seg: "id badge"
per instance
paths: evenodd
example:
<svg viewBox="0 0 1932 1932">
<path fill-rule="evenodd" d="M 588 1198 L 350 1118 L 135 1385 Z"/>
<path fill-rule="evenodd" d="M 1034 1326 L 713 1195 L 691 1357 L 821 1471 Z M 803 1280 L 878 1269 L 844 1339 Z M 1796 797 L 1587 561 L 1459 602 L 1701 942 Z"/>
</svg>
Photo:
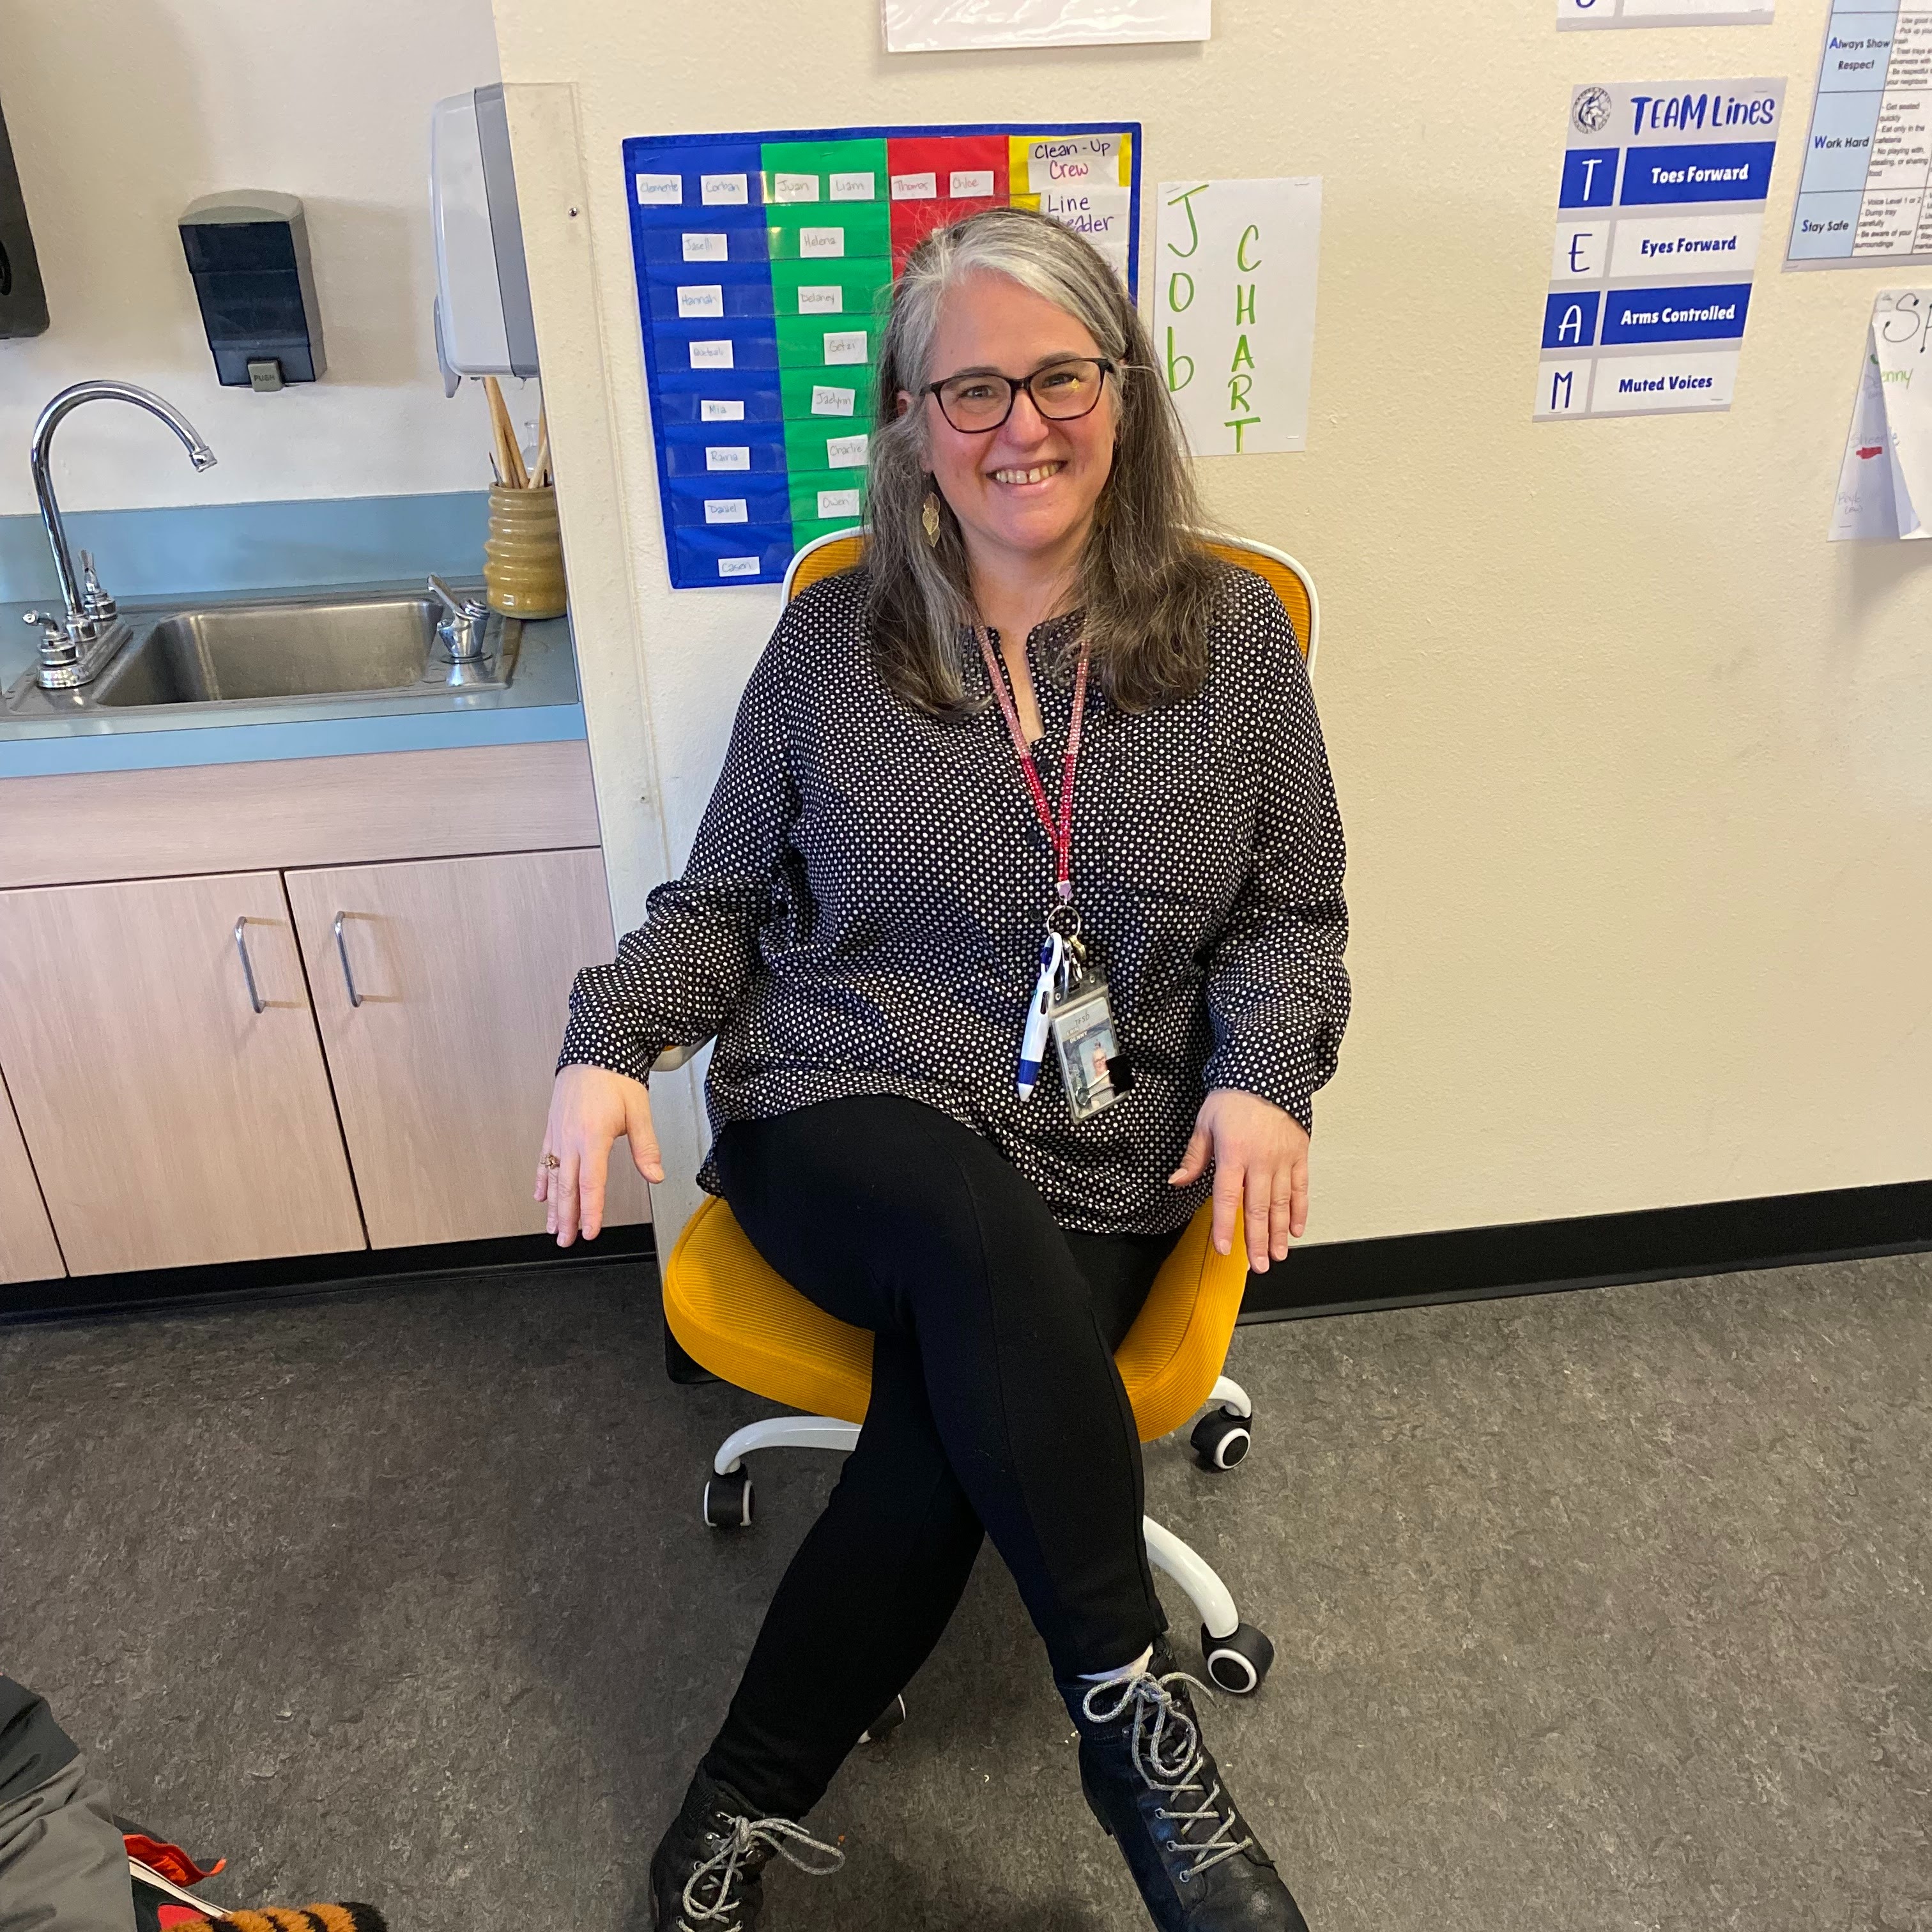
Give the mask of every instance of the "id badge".
<svg viewBox="0 0 1932 1932">
<path fill-rule="evenodd" d="M 1105 980 L 1093 974 L 1086 977 L 1050 1010 L 1049 1018 L 1064 1088 L 1074 1120 L 1082 1121 L 1108 1106 L 1118 1097 L 1108 1066 L 1120 1054 Z"/>
</svg>

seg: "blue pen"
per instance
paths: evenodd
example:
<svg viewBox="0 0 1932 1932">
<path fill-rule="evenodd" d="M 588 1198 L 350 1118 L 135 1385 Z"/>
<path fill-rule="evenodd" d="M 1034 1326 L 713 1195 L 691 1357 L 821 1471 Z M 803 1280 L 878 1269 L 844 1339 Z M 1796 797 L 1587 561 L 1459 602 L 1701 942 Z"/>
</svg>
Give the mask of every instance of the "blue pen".
<svg viewBox="0 0 1932 1932">
<path fill-rule="evenodd" d="M 1017 1092 L 1022 1102 L 1029 1098 L 1036 1082 L 1050 1030 L 1048 1016 L 1054 982 L 1064 953 L 1064 942 L 1058 934 L 1049 932 L 1042 944 L 1039 979 L 1030 1004 L 1021 1046 L 1017 1073 Z"/>
</svg>

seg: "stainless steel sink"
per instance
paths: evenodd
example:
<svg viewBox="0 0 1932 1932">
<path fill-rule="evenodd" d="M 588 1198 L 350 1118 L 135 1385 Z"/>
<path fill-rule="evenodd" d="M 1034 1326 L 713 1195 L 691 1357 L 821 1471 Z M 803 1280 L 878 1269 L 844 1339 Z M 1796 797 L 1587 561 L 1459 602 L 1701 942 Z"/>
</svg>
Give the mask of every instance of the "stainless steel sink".
<svg viewBox="0 0 1932 1932">
<path fill-rule="evenodd" d="M 74 692 L 42 692 L 26 679 L 8 695 L 10 710 L 38 711 L 283 703 L 306 699 L 418 696 L 428 691 L 503 689 L 513 676 L 521 625 L 492 616 L 484 634 L 484 661 L 453 666 L 436 632 L 443 610 L 433 597 L 398 590 L 358 590 L 172 608 L 122 610 L 133 633 L 93 682 Z"/>
</svg>

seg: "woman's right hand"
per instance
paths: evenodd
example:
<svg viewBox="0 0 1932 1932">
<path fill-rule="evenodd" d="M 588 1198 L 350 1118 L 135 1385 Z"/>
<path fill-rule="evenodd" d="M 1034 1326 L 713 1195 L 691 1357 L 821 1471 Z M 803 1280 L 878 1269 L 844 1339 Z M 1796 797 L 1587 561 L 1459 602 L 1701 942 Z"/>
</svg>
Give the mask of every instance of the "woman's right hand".
<svg viewBox="0 0 1932 1932">
<path fill-rule="evenodd" d="M 554 1084 L 533 1198 L 548 1202 L 547 1232 L 554 1234 L 560 1246 L 568 1246 L 580 1232 L 586 1240 L 596 1238 L 603 1224 L 608 1157 L 615 1139 L 627 1137 L 634 1165 L 648 1182 L 661 1183 L 664 1177 L 645 1086 L 636 1080 L 595 1066 L 579 1064 L 561 1069 Z"/>
</svg>

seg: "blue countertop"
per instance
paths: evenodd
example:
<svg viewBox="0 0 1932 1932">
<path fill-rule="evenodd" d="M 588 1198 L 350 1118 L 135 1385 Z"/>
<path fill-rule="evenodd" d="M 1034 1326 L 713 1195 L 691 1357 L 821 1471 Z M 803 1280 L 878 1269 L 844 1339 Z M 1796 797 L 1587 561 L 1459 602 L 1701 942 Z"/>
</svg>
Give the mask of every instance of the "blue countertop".
<svg viewBox="0 0 1932 1932">
<path fill-rule="evenodd" d="M 18 716 L 0 706 L 0 778 L 140 770 L 584 738 L 586 730 L 568 619 L 524 624 L 514 671 L 507 688 L 478 692 L 428 690 L 399 698 L 346 697 L 248 702 L 220 712 L 205 705 L 86 710 L 54 716 Z M 30 604 L 0 604 L 0 691 L 10 688 L 35 660 L 36 632 L 22 620 Z M 232 593 L 165 599 L 172 608 L 234 601 Z M 130 617 L 139 614 L 132 599 L 123 607 Z"/>
</svg>

